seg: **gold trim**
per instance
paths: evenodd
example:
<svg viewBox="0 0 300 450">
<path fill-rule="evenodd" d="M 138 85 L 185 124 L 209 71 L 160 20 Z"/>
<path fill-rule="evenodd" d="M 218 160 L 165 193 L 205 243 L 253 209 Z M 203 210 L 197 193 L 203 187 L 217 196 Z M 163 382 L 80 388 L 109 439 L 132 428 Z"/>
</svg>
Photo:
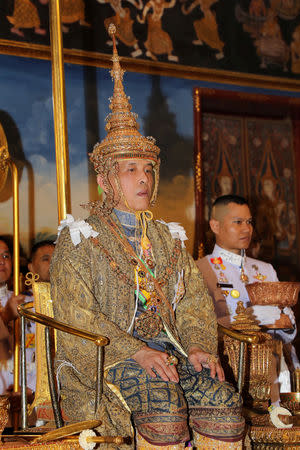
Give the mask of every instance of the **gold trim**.
<svg viewBox="0 0 300 450">
<path fill-rule="evenodd" d="M 237 72 L 182 65 L 173 63 L 167 63 L 145 60 L 141 59 L 137 60 L 127 57 L 122 57 L 122 66 L 126 71 L 130 71 L 155 75 L 169 76 L 187 79 L 206 81 L 212 83 L 216 83 L 260 88 L 284 91 L 300 92 L 300 80 L 294 79 L 244 73 Z M 25 43 L 0 39 L 0 53 L 5 54 L 33 58 L 50 60 L 51 56 L 50 47 L 42 45 Z M 111 56 L 107 54 L 70 49 L 64 49 L 64 58 L 65 62 L 75 64 L 107 68 L 111 68 Z"/>
<path fill-rule="evenodd" d="M 287 429 L 279 429 L 272 427 L 266 427 L 252 426 L 250 429 L 250 437 L 253 443 L 258 444 L 278 444 L 276 445 L 283 444 L 299 444 L 300 432 L 299 427 Z"/>
<path fill-rule="evenodd" d="M 101 420 L 89 420 L 75 423 L 53 430 L 52 430 L 47 433 L 43 435 L 39 436 L 33 440 L 33 443 L 44 442 L 50 441 L 66 437 L 80 432 L 87 429 L 92 429 L 97 427 L 101 425 Z"/>
</svg>

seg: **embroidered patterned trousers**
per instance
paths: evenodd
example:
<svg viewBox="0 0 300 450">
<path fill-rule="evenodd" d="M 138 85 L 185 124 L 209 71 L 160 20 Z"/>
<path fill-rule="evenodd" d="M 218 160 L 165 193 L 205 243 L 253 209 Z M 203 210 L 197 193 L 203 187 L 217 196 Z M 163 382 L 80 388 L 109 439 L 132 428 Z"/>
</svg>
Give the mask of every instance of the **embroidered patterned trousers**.
<svg viewBox="0 0 300 450">
<path fill-rule="evenodd" d="M 166 382 L 159 377 L 153 378 L 133 360 L 126 360 L 108 371 L 107 381 L 115 385 L 131 410 L 134 424 L 140 434 L 150 443 L 154 445 L 173 445 L 190 440 L 189 425 L 198 433 L 211 438 L 226 442 L 240 441 L 244 427 L 244 420 L 241 415 L 241 399 L 232 386 L 226 382 L 221 383 L 216 379 L 212 379 L 209 374 L 209 370 L 204 369 L 200 372 L 196 372 L 188 360 L 176 352 L 179 362 L 177 367 L 180 379 L 180 383 Z"/>
</svg>

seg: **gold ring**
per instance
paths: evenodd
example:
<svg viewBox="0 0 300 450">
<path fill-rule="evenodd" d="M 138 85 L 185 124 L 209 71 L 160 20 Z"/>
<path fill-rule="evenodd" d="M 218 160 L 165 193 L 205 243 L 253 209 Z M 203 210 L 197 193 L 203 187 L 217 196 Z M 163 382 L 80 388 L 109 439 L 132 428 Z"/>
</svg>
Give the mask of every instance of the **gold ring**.
<svg viewBox="0 0 300 450">
<path fill-rule="evenodd" d="M 206 361 L 206 364 L 212 363 L 216 364 L 220 361 L 219 360 L 217 356 L 210 354 L 212 355 L 209 355 Z"/>
<path fill-rule="evenodd" d="M 166 365 L 169 366 L 176 365 L 178 364 L 178 360 L 176 356 L 172 355 L 171 355 L 167 357 L 166 361 Z"/>
</svg>

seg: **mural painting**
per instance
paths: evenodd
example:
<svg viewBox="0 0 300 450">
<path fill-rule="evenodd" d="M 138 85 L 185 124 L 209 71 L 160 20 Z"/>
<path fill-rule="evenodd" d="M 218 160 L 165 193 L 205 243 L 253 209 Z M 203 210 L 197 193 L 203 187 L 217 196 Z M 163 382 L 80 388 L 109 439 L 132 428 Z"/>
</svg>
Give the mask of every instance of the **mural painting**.
<svg viewBox="0 0 300 450">
<path fill-rule="evenodd" d="M 293 151 L 293 135 L 291 121 L 253 120 L 247 120 L 247 149 L 250 172 L 250 190 L 253 194 L 253 202 L 256 206 L 256 230 L 261 239 L 261 250 L 267 260 L 272 260 L 280 258 L 295 263 L 297 259 L 298 244 L 296 235 L 297 223 L 297 204 L 295 194 L 295 177 Z"/>
<path fill-rule="evenodd" d="M 299 239 L 297 235 L 298 221 L 297 203 L 295 189 L 296 183 L 295 172 L 292 123 L 288 120 L 276 120 L 252 118 L 240 118 L 236 116 L 224 116 L 213 114 L 203 114 L 203 122 L 202 141 L 204 180 L 204 211 L 206 227 L 206 253 L 213 247 L 213 237 L 209 229 L 208 221 L 212 203 L 218 195 L 235 194 L 245 196 L 249 199 L 255 222 L 254 245 L 258 244 L 259 258 L 271 262 L 277 266 L 298 266 Z M 253 248 L 253 257 L 258 256 Z"/>
<path fill-rule="evenodd" d="M 110 54 L 112 43 L 106 31 L 112 21 L 117 27 L 118 48 L 120 55 L 149 62 L 156 61 L 163 63 L 170 62 L 173 66 L 180 65 L 281 77 L 300 78 L 300 8 L 298 0 L 230 0 L 222 1 L 214 0 L 61 0 L 61 7 L 63 39 L 65 49 L 83 50 L 85 52 L 94 52 L 104 55 Z M 36 44 L 48 47 L 50 41 L 49 30 L 49 0 L 8 0 L 0 4 L 0 45 L 7 49 L 10 42 L 21 45 L 19 50 Z"/>
</svg>

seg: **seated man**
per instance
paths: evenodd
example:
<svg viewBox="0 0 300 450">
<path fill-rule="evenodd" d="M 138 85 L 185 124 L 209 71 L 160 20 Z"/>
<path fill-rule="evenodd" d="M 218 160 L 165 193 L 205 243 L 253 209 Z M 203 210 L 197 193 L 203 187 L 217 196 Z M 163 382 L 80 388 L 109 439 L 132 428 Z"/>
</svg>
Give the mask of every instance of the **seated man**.
<svg viewBox="0 0 300 450">
<path fill-rule="evenodd" d="M 0 394 L 10 394 L 12 409 L 20 407 L 20 394 L 13 394 L 14 372 L 14 320 L 18 318 L 17 306 L 25 302 L 27 298 L 23 295 L 15 296 L 13 292 L 9 290 L 7 284 L 10 280 L 12 273 L 12 250 L 9 239 L 5 236 L 0 236 L 0 300 L 1 304 L 0 317 Z M 29 401 L 32 397 L 32 393 L 35 389 L 35 346 L 34 323 L 26 322 L 26 334 L 27 382 Z"/>
<path fill-rule="evenodd" d="M 241 398 L 226 381 L 217 356 L 217 326 L 213 305 L 194 262 L 185 249 L 182 240 L 184 233 L 181 226 L 171 234 L 166 224 L 154 220 L 148 208 L 155 200 L 158 186 L 159 150 L 152 138 L 145 138 L 139 133 L 135 114 L 130 112 L 131 106 L 122 86 L 122 74 L 115 45 L 112 74 L 115 84 L 110 106 L 112 112 L 107 118 L 107 137 L 94 148 L 91 158 L 98 173 L 97 180 L 105 194 L 104 203 L 92 202 L 92 216 L 85 221 L 74 222 L 71 215 L 59 227 L 60 233 L 51 264 L 51 285 L 55 317 L 72 325 L 108 336 L 111 342 L 105 349 L 105 385 L 100 407 L 96 414 L 103 422 L 98 431 L 114 435 L 133 436 L 131 420 L 136 428 L 136 448 L 161 448 L 183 449 L 190 436 L 188 423 L 192 426 L 195 448 L 242 448 L 244 421 L 241 415 Z M 57 360 L 63 409 L 70 420 L 84 420 L 94 418 L 95 396 L 95 348 L 88 342 L 81 342 L 74 337 L 58 334 Z"/>
<path fill-rule="evenodd" d="M 248 204 L 244 198 L 236 195 L 225 195 L 216 199 L 212 208 L 210 226 L 216 238 L 216 244 L 211 254 L 197 261 L 198 266 L 207 284 L 210 294 L 213 298 L 218 321 L 228 327 L 234 318 L 238 300 L 242 301 L 245 307 L 251 307 L 250 311 L 258 321 L 260 325 L 274 324 L 280 317 L 281 311 L 277 306 L 263 306 L 257 305 L 251 306 L 245 285 L 249 283 L 278 281 L 277 275 L 272 265 L 256 259 L 246 257 L 245 250 L 249 247 L 253 231 L 252 218 Z M 282 311 L 288 315 L 293 325 L 293 329 L 269 330 L 269 332 L 286 343 L 292 342 L 297 332 L 294 315 L 292 309 L 287 307 Z M 295 366 L 299 365 L 298 359 L 293 349 L 293 357 Z M 289 390 L 289 377 L 285 381 L 285 390 Z"/>
<path fill-rule="evenodd" d="M 43 240 L 34 244 L 31 251 L 30 260 L 28 264 L 28 270 L 34 274 L 37 274 L 39 277 L 38 281 L 46 282 L 50 282 L 50 266 L 51 258 L 55 248 L 54 242 L 50 240 Z"/>
</svg>

